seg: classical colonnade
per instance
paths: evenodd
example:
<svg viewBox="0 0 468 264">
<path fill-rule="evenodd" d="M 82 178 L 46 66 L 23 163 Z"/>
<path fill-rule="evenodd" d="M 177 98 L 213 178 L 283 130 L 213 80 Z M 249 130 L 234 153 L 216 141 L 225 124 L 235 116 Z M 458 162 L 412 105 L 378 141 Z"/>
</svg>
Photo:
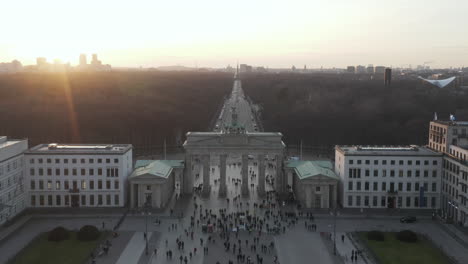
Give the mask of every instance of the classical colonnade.
<svg viewBox="0 0 468 264">
<path fill-rule="evenodd" d="M 184 193 L 189 194 L 193 192 L 193 183 L 194 177 L 193 173 L 194 165 L 194 157 L 200 157 L 201 164 L 203 168 L 202 179 L 203 184 L 202 191 L 203 194 L 209 194 L 211 190 L 210 181 L 210 161 L 212 156 L 217 156 L 217 155 L 202 153 L 186 153 L 185 164 L 185 171 L 182 182 L 183 190 Z M 249 176 L 248 172 L 249 158 L 249 154 L 243 152 L 241 155 L 242 164 L 241 162 L 241 193 L 244 197 L 249 195 Z M 219 196 L 225 196 L 227 191 L 226 173 L 228 153 L 221 153 L 219 156 L 219 168 L 220 172 L 219 187 Z M 280 193 L 285 192 L 285 182 L 283 170 L 283 159 L 282 155 L 275 155 L 276 169 L 275 186 L 275 190 Z M 258 168 L 258 181 L 259 183 L 257 189 L 259 195 L 265 195 L 265 175 L 266 169 L 265 154 L 257 154 Z"/>
</svg>

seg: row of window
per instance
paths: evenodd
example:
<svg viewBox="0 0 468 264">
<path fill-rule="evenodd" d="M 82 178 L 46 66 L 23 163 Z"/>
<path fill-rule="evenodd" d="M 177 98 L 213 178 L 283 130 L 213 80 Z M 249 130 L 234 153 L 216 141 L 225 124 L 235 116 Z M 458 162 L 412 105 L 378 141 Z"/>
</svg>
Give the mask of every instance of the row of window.
<svg viewBox="0 0 468 264">
<path fill-rule="evenodd" d="M 23 182 L 23 177 L 22 172 L 18 173 L 17 173 L 12 176 L 7 177 L 3 178 L 0 178 L 0 190 L 3 190 L 4 187 L 8 188 L 17 183 L 22 184 Z"/>
<path fill-rule="evenodd" d="M 70 176 L 70 175 L 74 176 L 78 176 L 78 172 L 80 172 L 80 176 L 94 176 L 96 171 L 98 176 L 102 176 L 103 174 L 103 168 L 99 168 L 97 169 L 91 168 L 87 170 L 86 168 L 76 169 L 78 168 L 72 168 L 71 170 L 67 168 L 62 169 L 58 168 L 52 169 L 54 168 L 39 168 L 36 170 L 35 168 L 30 168 L 30 176 L 35 176 L 37 171 L 37 175 L 42 176 L 46 175 L 48 176 L 52 176 L 52 175 L 55 170 L 55 176 Z M 118 177 L 119 175 L 119 169 L 117 168 L 106 168 L 106 177 Z"/>
<path fill-rule="evenodd" d="M 348 164 L 352 165 L 354 164 L 354 160 L 353 159 L 349 159 Z M 390 165 L 396 165 L 396 160 L 390 160 Z M 404 160 L 398 160 L 398 165 L 404 165 Z M 421 160 L 415 160 L 415 165 L 421 165 Z M 366 165 L 370 165 L 370 160 L 364 160 L 364 164 Z M 375 165 L 379 165 L 379 160 L 373 160 L 373 164 Z M 381 160 L 381 164 L 383 165 L 387 165 L 387 160 Z M 413 160 L 407 160 L 407 165 L 411 165 L 413 164 Z M 425 160 L 423 161 L 424 165 L 429 165 L 429 160 Z M 356 164 L 358 164 L 358 165 L 362 164 L 362 160 L 356 160 Z M 433 160 L 432 163 L 432 165 L 436 165 L 438 164 L 437 160 Z"/>
<path fill-rule="evenodd" d="M 56 159 L 48 158 L 45 159 L 41 158 L 37 158 L 37 163 L 41 164 L 45 162 L 45 163 L 50 164 L 54 161 L 56 165 L 57 164 L 63 163 L 67 164 L 70 162 L 73 164 L 77 164 L 79 160 L 80 164 L 86 164 L 86 159 L 89 164 L 94 164 L 96 160 L 97 163 L 103 163 L 104 159 L 100 158 L 96 159 L 92 158 L 87 159 L 83 158 L 79 159 L 73 158 L 74 159 L 63 158 L 65 159 L 55 158 Z M 30 164 L 34 164 L 36 163 L 36 159 L 34 158 L 30 158 L 29 160 Z M 106 157 L 105 161 L 106 165 L 111 163 L 111 159 Z M 118 163 L 118 158 L 114 158 L 113 161 L 114 163 Z"/>
<path fill-rule="evenodd" d="M 458 164 L 453 163 L 448 160 L 444 160 L 444 166 L 443 164 L 444 169 L 458 174 L 460 170 L 460 166 L 456 165 Z"/>
<path fill-rule="evenodd" d="M 427 197 L 423 197 L 423 201 L 420 201 L 419 196 L 415 197 L 405 197 L 405 204 L 403 205 L 403 197 L 400 196 L 396 198 L 393 198 L 384 196 L 378 197 L 380 196 L 372 196 L 372 203 L 370 203 L 370 196 L 358 196 L 348 195 L 347 205 L 350 207 L 354 206 L 375 207 L 401 208 L 408 207 L 406 208 L 415 207 L 421 207 L 426 208 L 428 207 L 427 202 Z M 437 198 L 435 197 L 431 197 L 430 202 L 431 202 L 430 207 L 432 208 L 436 208 Z"/>
<path fill-rule="evenodd" d="M 434 125 L 430 125 L 430 130 L 437 131 L 435 132 L 446 134 L 446 128 L 441 127 Z"/>
<path fill-rule="evenodd" d="M 0 205 L 4 204 L 5 202 L 10 203 L 11 203 L 11 201 L 19 195 L 23 194 L 24 192 L 24 185 L 20 184 L 16 189 L 7 192 L 6 191 L 2 197 L 0 194 Z"/>
<path fill-rule="evenodd" d="M 1 177 L 4 173 L 8 173 L 11 172 L 11 171 L 16 169 L 22 167 L 22 158 L 19 158 L 15 159 L 6 163 L 6 165 L 0 165 L 0 175 Z"/>
<path fill-rule="evenodd" d="M 72 195 L 74 196 L 66 195 L 31 195 L 31 206 L 72 206 L 76 207 L 81 206 L 104 206 L 102 205 L 111 206 L 119 206 L 120 200 L 120 195 L 114 195 L 113 202 L 110 194 L 104 195 L 99 194 L 97 195 Z"/>
<path fill-rule="evenodd" d="M 368 178 L 371 174 L 371 170 L 367 169 L 363 170 L 359 168 L 350 168 L 348 172 L 348 177 L 351 178 L 361 178 L 362 174 L 362 171 L 364 171 L 364 176 Z M 373 177 L 387 177 L 387 175 L 390 177 L 395 177 L 396 175 L 396 171 L 394 170 L 388 170 L 382 169 L 384 170 L 373 169 L 372 172 Z M 404 170 L 398 170 L 398 177 L 412 177 L 414 171 L 414 177 L 420 177 L 421 175 L 421 171 L 419 170 L 406 170 L 406 174 Z M 423 172 L 423 176 L 425 177 L 429 177 L 429 170 L 424 170 Z M 437 170 L 432 170 L 432 177 L 437 177 Z"/>
<path fill-rule="evenodd" d="M 35 191 L 37 187 L 38 190 L 62 190 L 62 181 L 57 180 L 54 187 L 54 181 L 50 180 L 44 181 L 46 180 L 38 180 L 36 185 L 36 180 L 30 180 L 30 189 Z M 119 180 L 115 180 L 112 189 L 112 182 L 109 180 L 105 181 L 105 186 L 103 185 L 104 181 L 100 180 L 95 181 L 93 180 L 89 180 L 89 189 L 92 190 L 96 189 L 100 190 L 104 189 L 109 190 L 118 190 L 120 187 Z M 70 190 L 84 190 L 88 189 L 88 180 L 75 181 L 77 180 L 70 181 L 66 180 L 63 183 L 63 189 L 66 190 L 72 189 Z"/>
<path fill-rule="evenodd" d="M 465 161 L 467 160 L 467 156 L 466 153 L 464 153 L 459 151 L 453 150 L 455 149 L 450 149 L 450 154 L 456 157 L 461 160 Z"/>
<path fill-rule="evenodd" d="M 446 148 L 443 144 L 442 146 L 438 145 L 434 144 L 436 143 L 430 142 L 429 145 L 430 148 L 435 150 L 439 152 L 445 152 Z"/>
<path fill-rule="evenodd" d="M 387 182 L 381 182 L 380 186 L 380 190 L 378 182 L 372 182 L 372 191 L 405 191 L 410 192 L 414 191 L 416 192 L 420 191 L 420 188 L 423 187 L 424 191 L 428 191 L 429 183 L 425 182 L 422 185 L 418 182 L 413 183 L 409 182 L 406 183 L 406 187 L 404 190 L 404 183 L 402 182 L 395 183 L 391 181 L 387 186 Z M 352 181 L 348 181 L 348 191 L 359 191 L 363 190 L 366 191 L 370 191 L 370 182 L 364 182 L 363 187 L 361 181 L 354 182 Z M 431 188 L 431 192 L 437 192 L 437 183 L 432 181 Z M 388 185 L 388 190 L 387 188 Z"/>
<path fill-rule="evenodd" d="M 455 185 L 458 185 L 459 181 L 459 177 L 457 177 L 457 176 L 447 172 L 446 171 L 443 175 L 444 182 L 445 181 L 449 183 L 451 183 Z"/>
<path fill-rule="evenodd" d="M 446 193 L 447 193 L 453 197 L 453 199 L 457 199 L 458 197 L 458 189 L 454 187 L 447 184 L 442 183 L 442 190 Z"/>
</svg>

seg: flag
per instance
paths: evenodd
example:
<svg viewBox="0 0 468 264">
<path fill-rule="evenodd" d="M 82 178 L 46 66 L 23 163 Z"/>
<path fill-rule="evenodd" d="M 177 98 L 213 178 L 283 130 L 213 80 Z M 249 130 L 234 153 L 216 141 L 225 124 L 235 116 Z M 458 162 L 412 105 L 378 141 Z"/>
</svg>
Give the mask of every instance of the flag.
<svg viewBox="0 0 468 264">
<path fill-rule="evenodd" d="M 451 114 L 450 115 L 450 121 L 455 121 L 455 116 Z"/>
</svg>

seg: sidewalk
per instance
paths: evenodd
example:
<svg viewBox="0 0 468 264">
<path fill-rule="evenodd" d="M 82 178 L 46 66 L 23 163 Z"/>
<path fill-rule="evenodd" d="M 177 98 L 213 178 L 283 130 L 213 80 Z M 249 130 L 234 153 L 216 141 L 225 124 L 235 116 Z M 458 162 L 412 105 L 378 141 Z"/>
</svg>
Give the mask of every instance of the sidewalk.
<svg viewBox="0 0 468 264">
<path fill-rule="evenodd" d="M 343 217 L 352 217 L 359 218 L 357 217 L 368 218 L 373 218 L 386 217 L 399 218 L 403 216 L 415 216 L 418 218 L 431 218 L 434 210 L 430 209 L 390 209 L 382 208 L 384 209 L 374 208 L 370 209 L 348 208 L 341 208 L 337 210 L 338 216 Z M 284 207 L 297 212 L 300 211 L 306 213 L 311 213 L 315 216 L 331 216 L 331 213 L 333 213 L 333 209 L 303 209 L 299 210 L 294 206 L 289 205 L 289 206 Z"/>
<path fill-rule="evenodd" d="M 119 233 L 119 237 L 115 238 L 110 237 L 111 246 L 109 250 L 109 254 L 100 256 L 96 258 L 97 263 L 102 264 L 115 264 L 118 259 L 120 258 L 121 254 L 127 246 L 129 241 L 133 237 L 134 233 L 135 232 L 127 231 L 122 231 L 117 233 Z M 87 262 L 91 264 L 91 261 Z"/>
<path fill-rule="evenodd" d="M 117 261 L 116 264 L 138 263 L 142 254 L 144 253 L 146 246 L 146 242 L 144 238 L 144 232 L 135 232 L 124 250 Z M 148 240 L 150 240 L 153 234 L 154 233 L 150 232 L 148 234 Z"/>
<path fill-rule="evenodd" d="M 17 220 L 15 223 L 5 228 L 1 228 L 0 231 L 0 244 L 5 240 L 11 235 L 22 227 L 25 223 L 29 221 L 32 217 L 31 215 L 25 215 Z"/>
<path fill-rule="evenodd" d="M 336 235 L 336 245 L 337 253 L 341 256 L 344 261 L 344 263 L 349 263 L 368 264 L 373 263 L 364 255 L 366 254 L 361 247 L 357 246 L 353 242 L 347 234 L 343 232 L 337 232 Z M 357 261 L 351 261 L 352 251 L 357 251 L 358 249 L 363 251 L 363 254 L 358 256 Z M 332 233 L 332 243 L 334 238 Z M 344 236 L 344 241 L 342 240 L 342 236 Z"/>
<path fill-rule="evenodd" d="M 439 220 L 437 220 L 436 223 L 441 226 L 444 231 L 446 232 L 458 242 L 466 248 L 468 249 L 468 236 L 462 229 L 461 231 L 459 227 L 454 226 L 454 224 L 448 224 L 443 222 Z"/>
</svg>

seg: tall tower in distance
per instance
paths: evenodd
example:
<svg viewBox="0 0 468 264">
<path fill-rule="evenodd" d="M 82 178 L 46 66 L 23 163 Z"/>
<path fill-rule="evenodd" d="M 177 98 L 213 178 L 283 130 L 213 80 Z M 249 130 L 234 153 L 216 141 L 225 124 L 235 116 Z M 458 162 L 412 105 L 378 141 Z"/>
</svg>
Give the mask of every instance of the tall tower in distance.
<svg viewBox="0 0 468 264">
<path fill-rule="evenodd" d="M 385 71 L 384 76 L 384 80 L 385 86 L 389 86 L 391 84 L 392 74 L 392 69 L 390 68 L 386 68 Z"/>
<path fill-rule="evenodd" d="M 79 64 L 80 66 L 84 66 L 87 65 L 87 61 L 86 54 L 80 54 L 79 60 Z"/>
<path fill-rule="evenodd" d="M 97 54 L 92 54 L 92 59 L 91 64 L 95 66 L 100 66 L 102 64 L 100 60 L 98 60 L 98 58 Z"/>
</svg>

